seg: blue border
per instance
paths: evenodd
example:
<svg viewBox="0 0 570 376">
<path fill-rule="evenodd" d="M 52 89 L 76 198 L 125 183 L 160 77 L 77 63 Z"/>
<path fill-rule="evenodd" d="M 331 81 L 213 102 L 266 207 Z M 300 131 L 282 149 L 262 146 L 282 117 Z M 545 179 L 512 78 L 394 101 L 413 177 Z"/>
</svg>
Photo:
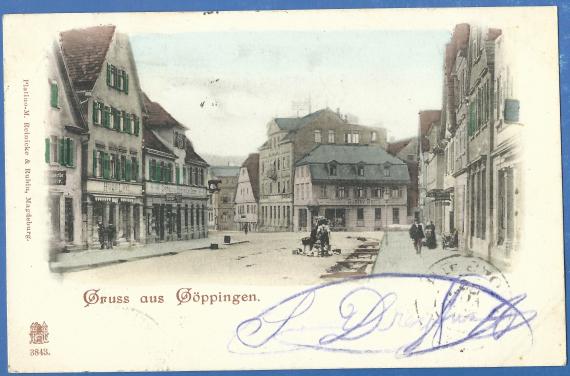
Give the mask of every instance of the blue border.
<svg viewBox="0 0 570 376">
<path fill-rule="evenodd" d="M 136 12 L 202 11 L 217 10 L 231 11 L 235 10 L 316 9 L 354 8 L 423 7 L 528 6 L 558 6 L 561 96 L 562 154 L 564 201 L 564 210 L 565 258 L 570 255 L 570 231 L 569 220 L 570 196 L 566 191 L 570 189 L 570 174 L 564 172 L 570 165 L 570 154 L 569 150 L 570 134 L 569 116 L 570 92 L 568 57 L 570 53 L 570 33 L 566 33 L 570 28 L 570 2 L 562 0 L 546 1 L 518 0 L 405 0 L 398 3 L 378 0 L 273 0 L 269 1 L 253 0 L 196 0 L 191 2 L 183 0 L 140 0 L 133 2 L 122 0 L 99 0 L 92 2 L 84 2 L 72 0 L 0 0 L 0 14 L 19 13 Z M 325 374 L 330 376 L 343 375 L 357 376 L 372 375 L 478 375 L 482 373 L 493 375 L 570 375 L 570 367 L 559 367 L 482 368 L 412 369 L 377 369 L 273 371 L 192 372 L 193 375 L 233 375 L 237 376 L 254 375 L 258 376 L 273 375 L 290 375 L 313 376 Z M 5 213 L 4 128 L 4 110 L 3 105 L 0 109 L 0 117 L 2 124 L 0 128 L 0 213 Z M 0 308 L 0 322 L 4 323 L 0 328 L 0 374 L 7 374 L 7 351 L 1 351 L 7 349 L 6 322 L 6 310 Z M 6 260 L 4 251 L 0 260 L 0 285 L 2 289 L 0 296 L 0 307 L 6 307 Z M 5 251 L 5 216 L 0 214 L 0 246 Z M 569 301 L 570 282 L 566 278 L 566 301 Z M 4 87 L 4 79 L 2 70 L 0 88 Z M 565 261 L 565 268 L 567 275 L 570 267 L 569 263 Z M 3 103 L 3 90 L 0 90 L 0 103 Z M 159 374 L 140 372 L 132 375 Z M 566 307 L 567 323 L 569 319 L 567 303 Z M 567 326 L 566 333 L 568 338 L 570 334 Z M 0 42 L 2 37 L 2 31 L 0 27 Z M 21 32 L 34 32 L 32 29 Z M 3 49 L 0 55 L 3 62 Z"/>
</svg>

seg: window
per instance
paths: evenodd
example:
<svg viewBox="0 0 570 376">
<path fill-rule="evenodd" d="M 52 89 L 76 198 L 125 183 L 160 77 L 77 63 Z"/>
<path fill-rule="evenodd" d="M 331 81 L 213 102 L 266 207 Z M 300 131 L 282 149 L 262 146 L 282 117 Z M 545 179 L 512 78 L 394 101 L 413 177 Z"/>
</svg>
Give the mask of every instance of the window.
<svg viewBox="0 0 570 376">
<path fill-rule="evenodd" d="M 345 198 L 346 196 L 346 190 L 344 186 L 340 186 L 338 187 L 337 188 L 337 198 Z"/>
<path fill-rule="evenodd" d="M 128 74 L 125 70 L 119 69 L 115 66 L 111 64 L 107 63 L 106 80 L 107 85 L 125 93 L 128 94 L 129 86 L 129 79 Z"/>
<path fill-rule="evenodd" d="M 52 108 L 59 108 L 59 94 L 58 85 L 56 81 L 51 81 L 50 84 L 50 103 Z"/>
<path fill-rule="evenodd" d="M 138 117 L 136 115 L 132 114 L 131 116 L 133 125 L 134 125 L 134 135 L 137 136 L 139 135 L 140 131 L 140 121 Z"/>
<path fill-rule="evenodd" d="M 103 112 L 103 126 L 109 128 L 111 125 L 111 109 L 109 106 L 105 106 Z"/>
<path fill-rule="evenodd" d="M 371 142 L 376 142 L 377 140 L 377 133 L 376 131 L 372 131 L 371 134 Z"/>
<path fill-rule="evenodd" d="M 73 167 L 74 165 L 75 153 L 74 140 L 67 138 L 59 138 L 56 136 L 52 136 L 45 139 L 45 155 L 44 153 L 46 163 L 58 163 L 62 166 Z"/>
<path fill-rule="evenodd" d="M 333 144 L 335 143 L 335 134 L 334 130 L 329 130 L 328 133 L 328 143 Z"/>
<path fill-rule="evenodd" d="M 330 165 L 329 163 L 329 175 L 332 176 L 336 176 L 337 174 L 337 167 L 335 163 L 331 163 Z"/>
<path fill-rule="evenodd" d="M 354 132 L 352 138 L 352 143 L 355 144 L 359 144 L 359 132 Z"/>
<path fill-rule="evenodd" d="M 322 141 L 321 131 L 319 130 L 315 130 L 314 133 L 314 142 L 317 143 L 321 143 Z"/>
<path fill-rule="evenodd" d="M 320 197 L 323 198 L 327 198 L 327 189 L 326 185 L 322 185 L 320 188 Z"/>
<path fill-rule="evenodd" d="M 121 180 L 127 180 L 127 163 L 126 156 L 121 156 L 120 161 L 121 159 L 121 170 L 120 168 L 121 174 Z"/>
<path fill-rule="evenodd" d="M 347 144 L 352 143 L 352 134 L 350 133 L 345 133 L 344 136 L 344 142 Z"/>
<path fill-rule="evenodd" d="M 110 157 L 110 179 L 117 179 L 117 174 L 116 176 L 117 168 L 117 155 L 113 154 L 111 154 Z"/>
<path fill-rule="evenodd" d="M 385 165 L 383 170 L 384 172 L 384 177 L 389 177 L 390 175 L 390 167 L 389 165 Z"/>
<path fill-rule="evenodd" d="M 365 198 L 366 196 L 366 189 L 363 187 L 356 187 L 354 193 L 355 191 L 355 198 Z"/>
<path fill-rule="evenodd" d="M 154 159 L 150 160 L 150 164 L 149 168 L 150 172 L 150 180 L 152 181 L 156 181 L 157 179 L 157 168 L 156 161 L 157 160 Z"/>
<path fill-rule="evenodd" d="M 381 220 L 381 208 L 375 208 L 375 221 L 380 222 Z"/>
<path fill-rule="evenodd" d="M 400 222 L 400 212 L 399 208 L 393 208 L 392 211 L 392 223 L 395 224 L 399 224 Z"/>
<path fill-rule="evenodd" d="M 177 163 L 176 165 L 175 163 L 175 180 L 176 184 L 180 184 L 180 168 Z"/>
<path fill-rule="evenodd" d="M 93 102 L 93 111 L 92 116 L 93 124 L 101 125 L 101 121 L 103 116 L 103 110 L 104 106 L 103 103 L 99 102 Z"/>
<path fill-rule="evenodd" d="M 384 188 L 382 187 L 377 187 L 372 190 L 372 196 L 375 198 L 383 198 L 384 194 Z"/>
<path fill-rule="evenodd" d="M 357 166 L 358 177 L 359 176 L 364 176 L 364 165 L 361 165 Z"/>
</svg>

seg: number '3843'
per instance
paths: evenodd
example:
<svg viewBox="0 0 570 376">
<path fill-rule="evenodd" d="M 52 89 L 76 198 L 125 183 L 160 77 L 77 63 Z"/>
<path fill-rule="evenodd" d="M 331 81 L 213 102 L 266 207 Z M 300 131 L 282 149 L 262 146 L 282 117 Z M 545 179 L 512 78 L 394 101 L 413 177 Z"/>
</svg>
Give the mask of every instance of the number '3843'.
<svg viewBox="0 0 570 376">
<path fill-rule="evenodd" d="M 33 349 L 30 349 L 30 356 L 49 356 L 50 354 L 47 348 L 37 348 Z"/>
</svg>

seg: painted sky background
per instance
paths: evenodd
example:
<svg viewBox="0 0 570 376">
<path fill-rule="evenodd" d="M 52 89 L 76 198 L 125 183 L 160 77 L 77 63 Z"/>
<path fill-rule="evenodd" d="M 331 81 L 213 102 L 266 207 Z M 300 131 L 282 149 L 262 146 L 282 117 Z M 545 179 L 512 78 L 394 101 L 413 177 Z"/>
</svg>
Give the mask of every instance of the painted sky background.
<svg viewBox="0 0 570 376">
<path fill-rule="evenodd" d="M 152 100 L 160 103 L 179 121 L 189 127 L 188 135 L 199 152 L 223 155 L 243 155 L 256 151 L 266 138 L 266 125 L 273 117 L 297 116 L 291 102 L 310 99 L 312 111 L 326 107 L 355 116 L 362 125 L 383 125 L 388 131 L 388 135 L 397 139 L 416 134 L 419 109 L 441 108 L 443 50 L 450 36 L 450 31 L 366 31 L 208 32 L 169 34 L 132 34 L 131 40 L 142 87 Z"/>
</svg>

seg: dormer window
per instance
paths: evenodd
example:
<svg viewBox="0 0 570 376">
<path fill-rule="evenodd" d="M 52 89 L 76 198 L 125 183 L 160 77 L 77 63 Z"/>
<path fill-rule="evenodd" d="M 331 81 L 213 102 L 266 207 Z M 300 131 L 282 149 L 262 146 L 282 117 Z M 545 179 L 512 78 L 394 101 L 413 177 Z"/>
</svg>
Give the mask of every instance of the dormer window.
<svg viewBox="0 0 570 376">
<path fill-rule="evenodd" d="M 322 137 L 321 130 L 315 130 L 314 133 L 314 142 L 317 143 L 321 143 L 322 141 Z"/>
<path fill-rule="evenodd" d="M 358 176 L 364 176 L 364 170 L 365 168 L 363 164 L 361 164 L 357 166 L 357 172 Z"/>
<path fill-rule="evenodd" d="M 329 171 L 329 176 L 336 176 L 337 174 L 337 167 L 336 163 L 332 162 L 330 162 L 328 167 Z"/>
<path fill-rule="evenodd" d="M 389 177 L 390 175 L 390 166 L 389 164 L 385 164 L 383 167 L 383 173 L 384 177 Z"/>
</svg>

